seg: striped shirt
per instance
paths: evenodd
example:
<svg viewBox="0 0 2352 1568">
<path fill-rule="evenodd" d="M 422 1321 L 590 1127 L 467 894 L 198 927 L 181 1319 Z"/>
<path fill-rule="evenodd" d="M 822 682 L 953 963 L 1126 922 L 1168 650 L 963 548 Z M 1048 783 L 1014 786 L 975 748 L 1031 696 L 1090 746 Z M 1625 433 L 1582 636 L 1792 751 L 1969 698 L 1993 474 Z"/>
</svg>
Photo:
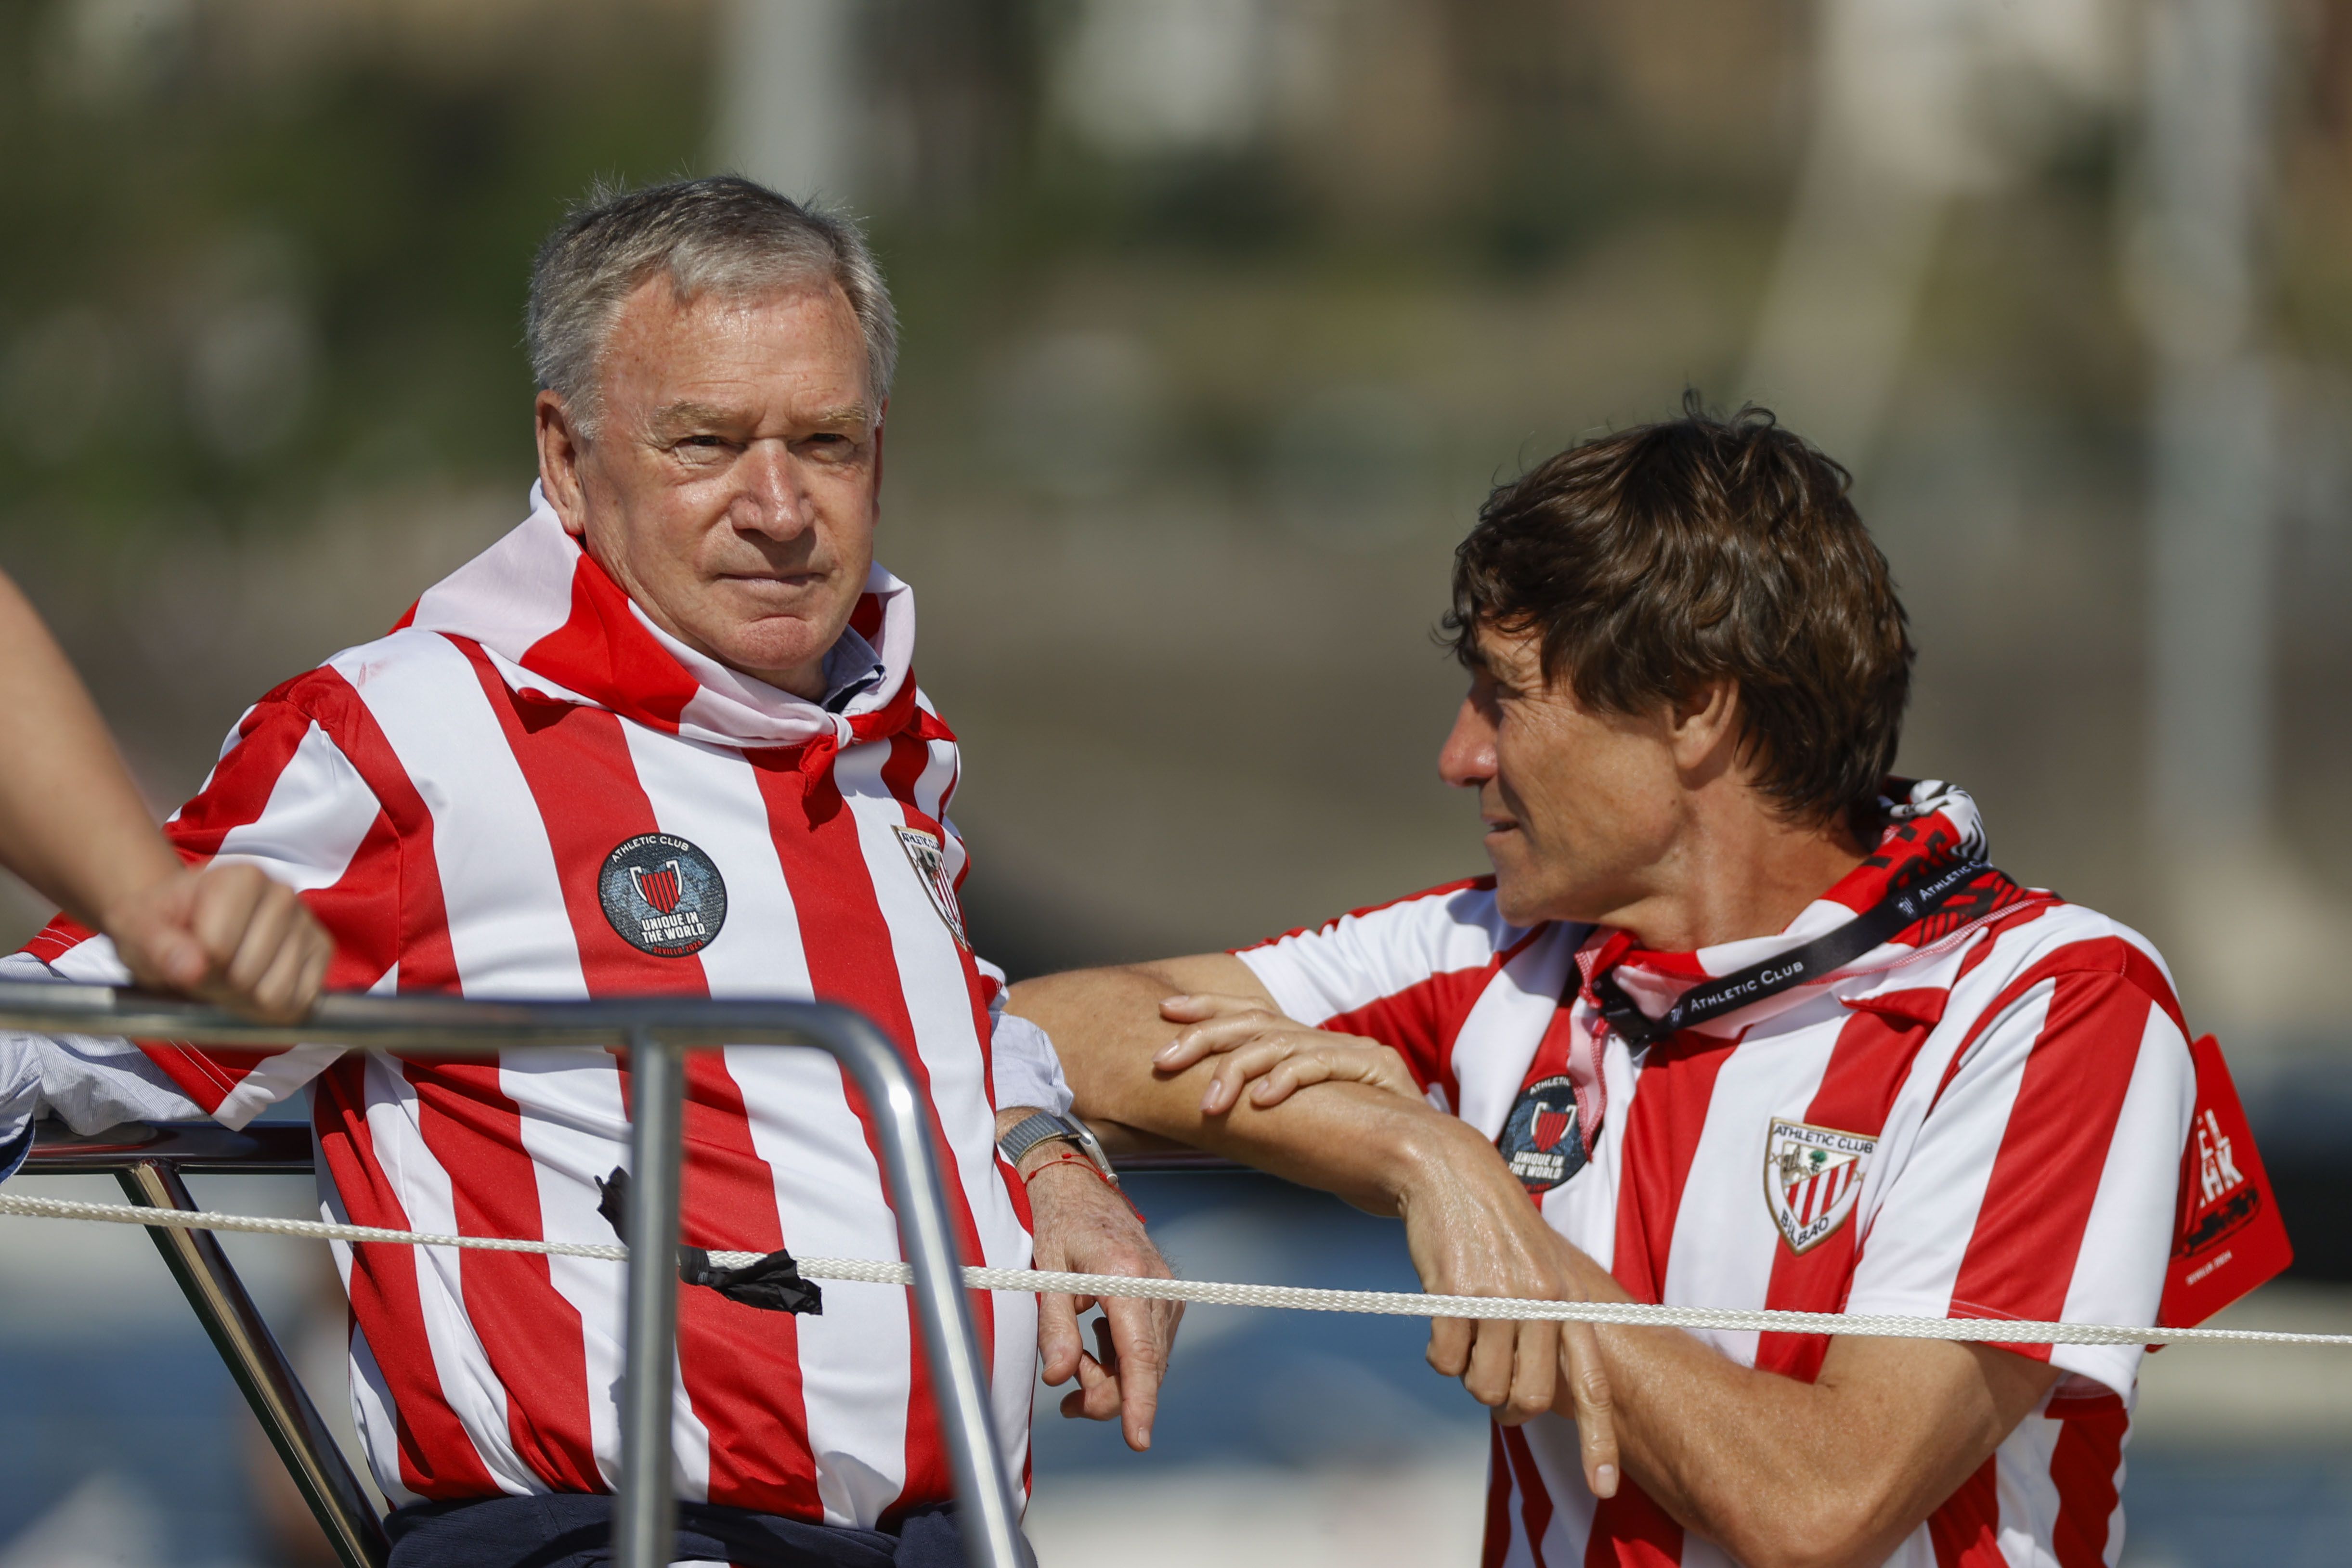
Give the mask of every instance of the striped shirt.
<svg viewBox="0 0 2352 1568">
<path fill-rule="evenodd" d="M 540 505 L 524 525 L 424 597 L 400 629 L 282 685 L 242 716 L 208 782 L 168 827 L 184 855 L 254 862 L 293 884 L 337 939 L 331 988 L 525 999 L 661 995 L 828 999 L 861 1009 L 903 1049 L 949 1151 L 952 1217 L 966 1256 L 1013 1268 L 1031 1259 L 1025 1201 L 994 1147 L 991 1011 L 1002 977 L 974 958 L 955 902 L 966 852 L 946 817 L 959 773 L 955 739 L 912 681 L 912 594 L 877 567 L 852 622 L 885 668 L 835 714 L 722 668 L 660 633 Z M 376 1478 L 394 1501 L 610 1489 L 618 1468 L 623 1266 L 572 1258 L 339 1243 L 352 1309 L 351 1395 Z M 324 1212 L 336 1221 L 462 1234 L 611 1243 L 595 1179 L 627 1163 L 626 1066 L 606 1051 L 513 1051 L 494 1061 L 145 1045 L 136 1073 L 229 1125 L 310 1089 Z M 680 1497 L 862 1528 L 953 1490 L 904 1288 L 829 1283 L 822 1316 L 765 1312 L 698 1289 L 681 1292 L 675 1446 Z M 705 1248 L 889 1259 L 901 1255 L 868 1117 L 833 1061 L 809 1051 L 734 1048 L 688 1057 L 682 1239 Z M 1003 1447 L 1024 1476 L 1036 1329 L 1034 1297 L 973 1297 Z M 60 922 L 27 950 L 68 979 L 119 978 L 110 945 Z M 126 1071 L 102 1042 L 50 1042 L 47 1101 L 72 1104 L 72 1074 Z"/>
<path fill-rule="evenodd" d="M 1723 1308 L 2149 1323 L 2164 1287 L 2197 1083 L 2179 1007 L 2161 959 L 2137 933 L 2048 894 L 2022 894 L 1942 913 L 1832 972 L 1674 1036 L 1637 1059 L 1599 1017 L 1590 972 L 1611 962 L 1626 993 L 1652 1018 L 1702 979 L 1735 974 L 1825 934 L 1878 901 L 1895 873 L 1920 854 L 1982 841 L 1972 801 L 1944 786 L 1924 786 L 1881 852 L 1776 936 L 1678 955 L 1630 950 L 1623 936 L 1565 923 L 1517 929 L 1499 918 L 1492 878 L 1445 886 L 1272 941 L 1240 954 L 1289 1017 L 1386 1042 L 1402 1054 L 1431 1100 L 1499 1140 L 1551 1224 L 1642 1301 Z M 1886 1560 L 1906 1568 L 2114 1564 L 2121 1549 L 2120 1487 L 2138 1346 L 2016 1346 L 2066 1374 L 1994 1454 Z M 1517 1428 L 1495 1427 L 1484 1562 L 1490 1567 L 1728 1563 L 1723 1550 L 1688 1535 L 1630 1479 L 1605 1502 L 1584 1486 L 1573 1423 L 1547 1415 Z M 1823 1336 L 1720 1332 L 1699 1335 L 1738 1364 L 1811 1380 L 1828 1347 Z"/>
</svg>

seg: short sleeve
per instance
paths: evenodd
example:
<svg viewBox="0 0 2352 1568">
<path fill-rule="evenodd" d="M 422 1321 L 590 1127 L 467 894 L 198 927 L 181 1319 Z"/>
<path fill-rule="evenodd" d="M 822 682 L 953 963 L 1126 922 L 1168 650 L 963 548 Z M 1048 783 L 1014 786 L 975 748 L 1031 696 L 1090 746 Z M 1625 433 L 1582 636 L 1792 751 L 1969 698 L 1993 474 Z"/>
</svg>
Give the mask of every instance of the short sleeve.
<svg viewBox="0 0 2352 1568">
<path fill-rule="evenodd" d="M 1435 888 L 1391 904 L 1349 913 L 1318 927 L 1297 931 L 1236 952 L 1287 1016 L 1319 1028 L 1376 1039 L 1402 1054 L 1424 1090 L 1446 1079 L 1446 1056 L 1464 1019 L 1498 967 L 1536 933 L 1505 924 L 1496 911 L 1493 880 L 1484 878 Z"/>
<path fill-rule="evenodd" d="M 2194 1105 L 2195 1074 L 2186 1039 L 2173 1014 L 2128 977 L 2110 971 L 2062 970 L 2027 983 L 1962 1049 L 1870 1216 L 1845 1310 L 1852 1312 L 2145 1325 L 2154 1323 L 2170 1253 L 2180 1161 Z M 2143 1349 L 2128 1346 L 2010 1346 L 2128 1396 Z"/>
<path fill-rule="evenodd" d="M 396 959 L 398 866 L 396 836 L 374 793 L 324 727 L 296 704 L 274 695 L 244 715 L 202 791 L 166 823 L 166 835 L 193 864 L 218 861 L 251 863 L 295 888 L 337 943 L 326 984 L 336 989 L 366 989 L 392 970 Z M 230 1126 L 241 1126 L 264 1108 L 292 1096 L 341 1052 L 336 1047 L 307 1045 L 263 1051 L 142 1040 L 138 1049 L 199 1111 Z M 25 948 L 63 979 L 116 984 L 128 977 L 110 941 L 60 916 Z"/>
</svg>

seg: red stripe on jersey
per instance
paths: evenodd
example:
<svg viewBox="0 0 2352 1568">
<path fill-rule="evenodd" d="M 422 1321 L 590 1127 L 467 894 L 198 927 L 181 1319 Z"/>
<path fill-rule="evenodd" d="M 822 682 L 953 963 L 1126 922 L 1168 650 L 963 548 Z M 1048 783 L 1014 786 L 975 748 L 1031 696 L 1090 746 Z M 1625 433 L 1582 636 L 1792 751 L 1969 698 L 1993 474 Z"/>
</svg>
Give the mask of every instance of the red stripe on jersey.
<svg viewBox="0 0 2352 1568">
<path fill-rule="evenodd" d="M 1535 1568 L 1549 1568 L 1543 1542 L 1555 1509 L 1523 1432 L 1516 1427 L 1501 1428 L 1503 1444 L 1515 1479 L 1515 1489 L 1520 1500 L 1521 1521 Z"/>
<path fill-rule="evenodd" d="M 168 836 L 184 855 L 202 860 L 216 854 L 228 831 L 260 819 L 277 783 L 311 727 L 310 716 L 288 698 L 299 695 L 292 689 L 315 678 L 313 674 L 285 684 L 247 712 L 238 723 L 239 740 L 216 765 L 202 793 L 181 809 L 167 829 Z"/>
<path fill-rule="evenodd" d="M 538 806 L 562 877 L 562 894 L 591 997 L 709 994 L 698 957 L 661 958 L 622 939 L 604 914 L 598 884 L 604 862 L 616 844 L 660 827 L 635 772 L 620 717 L 601 710 L 518 699 L 474 645 L 462 642 Z M 679 1300 L 679 1364 L 689 1403 L 712 1436 L 709 1498 L 713 1502 L 811 1519 L 823 1516 L 810 1452 L 794 1322 L 706 1291 L 688 1291 Z M 776 1250 L 784 1248 L 772 1169 L 756 1155 L 741 1095 L 718 1054 L 697 1051 L 687 1058 L 681 1236 L 686 1244 L 720 1249 Z M 627 1103 L 628 1074 L 622 1070 L 622 1091 Z"/>
<path fill-rule="evenodd" d="M 2053 1528 L 2053 1545 L 2061 1568 L 2105 1568 L 2105 1552 L 2118 1497 L 2123 1446 L 2131 1418 L 2120 1397 L 2111 1393 L 2095 1399 L 2065 1401 L 2060 1434 L 2053 1447 L 2050 1473 L 2060 1498 L 2059 1514 Z"/>
<path fill-rule="evenodd" d="M 322 669 L 314 673 L 320 683 L 310 706 L 373 792 L 395 831 L 403 856 L 397 873 L 398 915 L 399 991 L 453 993 L 460 988 L 434 848 L 433 815 L 364 701 L 336 671 Z"/>
<path fill-rule="evenodd" d="M 2064 906 L 2063 901 L 2053 897 L 2032 901 L 1990 921 L 1979 930 L 1955 974 L 1953 984 L 1957 984 L 1995 953 L 1998 937 Z"/>
<path fill-rule="evenodd" d="M 1875 1139 L 1884 1129 L 1888 1113 L 1931 1026 L 1870 1012 L 1856 1012 L 1845 1021 L 1803 1120 L 1809 1124 Z M 1858 1239 L 1856 1224 L 1850 1220 L 1803 1254 L 1793 1253 L 1784 1243 L 1777 1247 L 1764 1305 L 1769 1310 L 1833 1312 L 1840 1310 L 1850 1287 Z M 1818 1375 L 1829 1336 L 1767 1332 L 1759 1336 L 1755 1367 L 1811 1382 Z M 1853 1178 L 1855 1166 L 1848 1164 L 1836 1174 Z"/>
<path fill-rule="evenodd" d="M 657 727 L 675 733 L 681 714 L 700 690 L 698 681 L 655 638 L 639 618 L 627 596 L 584 551 L 575 564 L 572 579 L 570 613 L 564 624 L 530 645 L 519 661 L 524 667 L 600 701 L 625 701 L 628 710 Z"/>
<path fill-rule="evenodd" d="M 1504 1568 L 1511 1543 L 1510 1505 L 1516 1493 L 1515 1482 L 1503 1437 L 1506 1428 L 1490 1422 L 1489 1480 L 1480 1568 Z"/>
<path fill-rule="evenodd" d="M 1641 1076 L 1626 1123 L 1612 1274 L 1637 1301 L 1656 1304 L 1661 1297 L 1681 1198 L 1704 1127 L 1716 1078 L 1735 1048 L 1734 1042 L 1688 1036 L 1654 1046 Z"/>
<path fill-rule="evenodd" d="M 896 1044 L 914 1078 L 939 1146 L 949 1147 L 931 1102 L 928 1072 L 918 1050 L 887 924 L 872 884 L 853 812 L 834 810 L 819 817 L 806 809 L 807 793 L 834 786 L 811 780 L 798 769 L 798 747 L 746 753 L 768 806 L 773 838 L 780 843 L 796 841 L 803 847 L 789 867 L 813 992 L 819 999 L 841 1003 L 863 1012 Z M 912 1370 L 907 1421 L 904 1501 L 930 1500 L 952 1496 L 952 1486 L 933 1402 L 933 1375 L 917 1333 L 910 1336 Z M 946 1181 L 959 1247 L 967 1260 L 983 1256 L 975 1224 L 961 1181 Z M 985 1360 L 994 1341 L 993 1301 L 988 1293 L 972 1294 L 976 1335 Z M 845 1088 L 879 1166 L 882 1158 L 867 1106 L 845 1076 Z M 895 1521 L 900 1503 L 894 1503 L 882 1518 Z"/>
<path fill-rule="evenodd" d="M 860 636 L 871 641 L 882 633 L 885 618 L 885 606 L 881 595 L 862 592 L 854 608 L 849 624 Z M 907 684 L 913 684 L 911 668 L 907 675 Z"/>
<path fill-rule="evenodd" d="M 500 1384 L 507 1391 L 508 1427 L 518 1456 L 539 1477 L 558 1490 L 591 1492 L 604 1490 L 594 1456 L 582 1322 L 575 1307 L 552 1286 L 546 1256 L 475 1250 L 463 1255 L 459 1276 L 466 1313 Z M 465 1236 L 541 1238 L 544 1233 L 533 1160 L 522 1143 L 520 1108 L 499 1089 L 498 1064 L 489 1061 L 411 1062 L 401 1065 L 416 1095 L 418 1130 L 427 1148 L 449 1176 L 457 1230 Z"/>
<path fill-rule="evenodd" d="M 1674 1568 L 1681 1562 L 1684 1541 L 1682 1528 L 1637 1483 L 1621 1472 L 1619 1490 L 1613 1497 L 1597 1501 L 1585 1557 L 1585 1568 Z"/>
<path fill-rule="evenodd" d="M 1446 1092 L 1449 1104 L 1459 1104 L 1460 1088 L 1453 1064 L 1453 1050 L 1464 1023 L 1498 971 L 1540 934 L 1540 929 L 1498 953 L 1479 967 L 1442 972 L 1317 1024 L 1318 1029 L 1374 1039 L 1398 1051 L 1424 1092 L 1434 1083 Z M 1559 1016 L 1564 1021 L 1569 1016 L 1564 1008 Z"/>
<path fill-rule="evenodd" d="M 424 1323 L 414 1249 L 405 1244 L 354 1243 L 348 1288 L 353 1314 L 364 1328 L 396 1413 L 400 1484 L 425 1499 L 455 1499 L 501 1495 L 502 1490 L 493 1479 L 444 1393 Z M 409 1219 L 379 1164 L 366 1120 L 365 1058 L 353 1055 L 339 1060 L 313 1082 L 313 1122 L 322 1156 L 349 1222 L 365 1227 L 411 1229 Z"/>
<path fill-rule="evenodd" d="M 330 990 L 364 990 L 375 984 L 398 960 L 401 868 L 399 837 L 389 817 L 380 810 L 341 875 L 334 884 L 303 893 L 299 897 L 332 936 L 335 946 L 323 985 Z"/>
<path fill-rule="evenodd" d="M 2053 1320 L 2061 1315 L 2074 1267 L 2154 1002 L 2141 988 L 2114 974 L 2075 971 L 2056 977 L 2039 1034 L 2026 1062 L 1952 1295 L 1952 1315 Z M 2048 1360 L 2050 1346 L 2003 1346 L 2035 1360 Z"/>
<path fill-rule="evenodd" d="M 1927 1521 L 1937 1568 L 2010 1568 L 1999 1544 L 1999 1507 L 1995 1458 L 1989 1458 Z"/>
<path fill-rule="evenodd" d="M 2143 993 L 2147 1001 L 2162 1009 L 2186 1038 L 2189 1032 L 2179 1002 L 2162 969 L 2141 948 L 2121 937 L 2109 936 L 2070 943 L 2019 974 L 1979 1015 L 1954 1058 L 1958 1062 L 1984 1030 L 1998 1022 L 2027 992 L 2045 979 L 2071 973 L 2116 976 Z"/>
</svg>

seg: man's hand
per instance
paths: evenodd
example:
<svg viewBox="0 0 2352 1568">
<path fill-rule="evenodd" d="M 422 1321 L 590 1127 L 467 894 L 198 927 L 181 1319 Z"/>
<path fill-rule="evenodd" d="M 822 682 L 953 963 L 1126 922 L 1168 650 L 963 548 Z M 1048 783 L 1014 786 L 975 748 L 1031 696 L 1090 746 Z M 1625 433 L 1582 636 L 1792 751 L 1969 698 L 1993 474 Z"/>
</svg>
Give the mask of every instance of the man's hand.
<svg viewBox="0 0 2352 1568">
<path fill-rule="evenodd" d="M 1355 1081 L 1418 1101 L 1422 1092 L 1401 1054 L 1373 1040 L 1316 1030 L 1273 1011 L 1253 998 L 1212 994 L 1173 996 L 1161 1002 L 1159 1012 L 1168 1021 L 1187 1025 L 1152 1057 L 1154 1071 L 1172 1076 L 1211 1057 L 1218 1057 L 1201 1104 L 1203 1116 L 1223 1115 L 1237 1104 L 1246 1085 L 1251 1104 L 1265 1109 L 1283 1103 L 1298 1088 L 1330 1081 Z"/>
<path fill-rule="evenodd" d="M 1079 1385 L 1061 1401 L 1063 1416 L 1099 1420 L 1120 1418 L 1125 1440 L 1135 1452 L 1149 1449 L 1158 1394 L 1183 1310 L 1181 1302 L 1046 1293 L 1040 1296 L 1039 1341 L 1045 1380 L 1055 1387 L 1076 1377 Z M 1074 1152 L 1066 1141 L 1055 1140 L 1029 1149 L 1019 1163 L 1033 1208 L 1034 1252 L 1036 1269 L 1153 1278 L 1173 1276 L 1129 1203 L 1089 1166 L 1067 1158 Z M 1095 1324 L 1096 1351 L 1086 1350 L 1079 1332 L 1079 1315 L 1099 1305 L 1104 1317 Z M 1025 1106 L 999 1112 L 1000 1135 L 1031 1113 Z"/>
<path fill-rule="evenodd" d="M 1398 1197 L 1414 1266 L 1429 1293 L 1565 1300 L 1587 1298 L 1560 1249 L 1566 1245 L 1549 1228 L 1490 1145 L 1458 1120 L 1432 1119 L 1433 1139 Z M 1598 1497 L 1614 1496 L 1620 1471 L 1609 1382 L 1592 1326 L 1580 1323 L 1433 1319 L 1427 1360 L 1439 1373 L 1456 1377 L 1507 1426 L 1555 1407 L 1577 1420 L 1586 1481 Z"/>
<path fill-rule="evenodd" d="M 268 1022 L 295 1022 L 310 1011 L 333 952 L 331 940 L 293 890 L 249 864 L 216 864 L 199 872 L 184 869 L 147 886 L 106 913 L 101 925 L 127 967 L 142 985 L 186 993 Z"/>
</svg>

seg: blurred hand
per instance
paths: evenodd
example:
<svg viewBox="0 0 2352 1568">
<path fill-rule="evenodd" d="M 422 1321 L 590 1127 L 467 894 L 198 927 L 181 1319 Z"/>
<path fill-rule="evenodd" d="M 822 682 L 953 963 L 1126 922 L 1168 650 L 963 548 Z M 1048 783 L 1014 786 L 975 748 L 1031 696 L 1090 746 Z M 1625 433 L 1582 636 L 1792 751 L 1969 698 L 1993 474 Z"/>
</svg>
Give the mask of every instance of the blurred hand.
<svg viewBox="0 0 2352 1568">
<path fill-rule="evenodd" d="M 1138 1453 L 1149 1449 L 1159 1387 L 1168 1365 L 1182 1309 L 1181 1302 L 1044 1293 L 1040 1298 L 1039 1343 L 1045 1382 L 1055 1387 L 1076 1377 L 1079 1385 L 1065 1396 L 1060 1406 L 1063 1416 L 1103 1421 L 1119 1417 L 1127 1445 Z M 1172 1273 L 1127 1201 L 1090 1169 L 1056 1159 L 1068 1145 L 1055 1142 L 1030 1152 L 1024 1159 L 1033 1212 L 1036 1269 L 1168 1279 Z M 1079 1332 L 1079 1316 L 1099 1305 L 1104 1317 L 1095 1324 L 1096 1350 L 1087 1352 Z"/>
<path fill-rule="evenodd" d="M 1578 1255 L 1547 1224 L 1491 1145 L 1465 1123 L 1432 1118 L 1433 1139 L 1399 1196 L 1411 1255 L 1429 1293 L 1560 1300 L 1587 1299 L 1576 1278 Z M 1434 1370 L 1456 1378 L 1507 1427 L 1554 1407 L 1578 1421 L 1586 1481 L 1599 1498 L 1614 1495 L 1620 1472 L 1608 1382 L 1592 1326 L 1580 1323 L 1435 1319 L 1427 1356 Z"/>
<path fill-rule="evenodd" d="M 102 928 L 136 979 L 144 986 L 192 995 L 266 1022 L 294 1022 L 308 1013 L 320 988 L 333 949 L 331 940 L 293 890 L 249 864 L 214 864 L 200 872 L 184 869 L 132 895 L 107 914 Z"/>
<path fill-rule="evenodd" d="M 1153 1056 L 1154 1071 L 1172 1075 L 1213 1057 L 1218 1058 L 1201 1105 L 1204 1116 L 1223 1115 L 1238 1104 L 1245 1085 L 1251 1104 L 1264 1109 L 1281 1103 L 1298 1088 L 1328 1081 L 1355 1081 L 1419 1102 L 1423 1093 L 1400 1053 L 1373 1040 L 1315 1030 L 1266 1009 L 1261 1002 L 1233 996 L 1187 995 L 1169 998 L 1160 1005 L 1163 1019 L 1188 1025 Z"/>
</svg>

